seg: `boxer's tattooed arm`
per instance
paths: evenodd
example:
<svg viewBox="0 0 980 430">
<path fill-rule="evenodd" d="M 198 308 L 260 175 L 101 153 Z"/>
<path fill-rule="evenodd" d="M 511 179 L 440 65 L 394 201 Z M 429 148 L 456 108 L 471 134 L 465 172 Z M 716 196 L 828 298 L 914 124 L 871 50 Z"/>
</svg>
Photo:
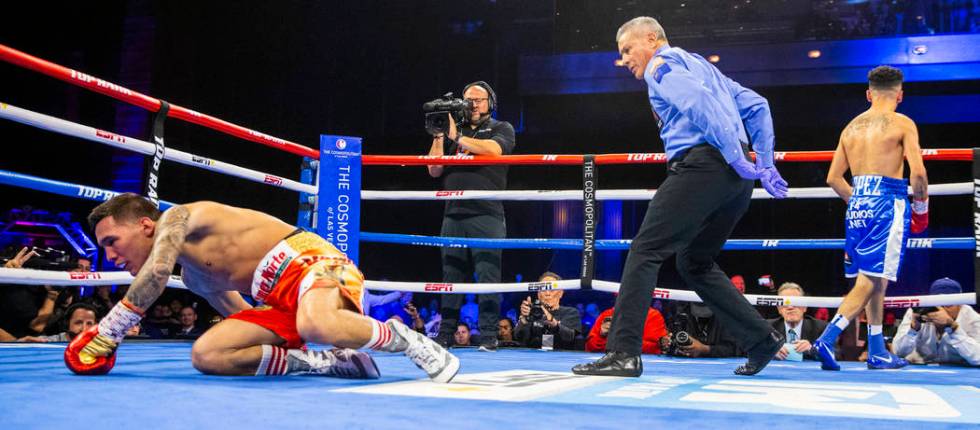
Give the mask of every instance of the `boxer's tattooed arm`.
<svg viewBox="0 0 980 430">
<path fill-rule="evenodd" d="M 173 271 L 178 255 L 187 235 L 188 227 L 189 210 L 184 206 L 174 206 L 165 212 L 157 223 L 153 247 L 147 260 L 136 276 L 126 295 L 127 301 L 145 311 L 162 293 Z"/>
</svg>

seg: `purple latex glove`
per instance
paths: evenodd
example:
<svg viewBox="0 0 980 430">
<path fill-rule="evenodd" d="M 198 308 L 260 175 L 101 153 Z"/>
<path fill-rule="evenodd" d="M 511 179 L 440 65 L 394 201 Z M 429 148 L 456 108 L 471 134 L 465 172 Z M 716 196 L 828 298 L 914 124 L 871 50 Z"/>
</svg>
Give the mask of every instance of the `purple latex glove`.
<svg viewBox="0 0 980 430">
<path fill-rule="evenodd" d="M 763 187 L 769 194 L 778 199 L 785 198 L 788 192 L 788 183 L 782 178 L 777 169 L 774 167 L 762 168 L 758 168 L 759 178 Z"/>
<path fill-rule="evenodd" d="M 730 164 L 730 165 L 741 178 L 753 181 L 760 178 L 759 172 L 756 168 L 756 166 L 743 158 L 740 157 Z"/>
</svg>

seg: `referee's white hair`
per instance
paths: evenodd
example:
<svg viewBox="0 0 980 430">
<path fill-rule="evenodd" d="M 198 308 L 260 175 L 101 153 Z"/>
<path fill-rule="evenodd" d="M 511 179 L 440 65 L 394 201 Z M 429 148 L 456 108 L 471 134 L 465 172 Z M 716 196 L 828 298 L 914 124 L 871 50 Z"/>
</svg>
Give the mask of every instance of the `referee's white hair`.
<svg viewBox="0 0 980 430">
<path fill-rule="evenodd" d="M 617 43 L 619 42 L 628 34 L 639 32 L 648 33 L 654 33 L 658 39 L 666 41 L 666 36 L 663 28 L 657 20 L 651 17 L 645 16 L 641 16 L 632 19 L 621 26 L 617 32 L 616 39 Z"/>
</svg>

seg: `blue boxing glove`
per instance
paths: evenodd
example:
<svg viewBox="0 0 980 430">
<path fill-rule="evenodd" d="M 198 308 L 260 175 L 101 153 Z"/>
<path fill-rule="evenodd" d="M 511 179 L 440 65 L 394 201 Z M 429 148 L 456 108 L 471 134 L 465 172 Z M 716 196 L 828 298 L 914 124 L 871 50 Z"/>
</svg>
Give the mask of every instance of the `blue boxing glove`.
<svg viewBox="0 0 980 430">
<path fill-rule="evenodd" d="M 759 167 L 758 170 L 760 181 L 765 190 L 776 199 L 781 199 L 786 197 L 788 193 L 788 184 L 781 176 L 775 166 L 767 167 L 768 168 Z"/>
<path fill-rule="evenodd" d="M 755 165 L 754 165 L 740 156 L 733 162 L 729 164 L 739 176 L 744 179 L 753 181 L 760 178 L 759 173 Z"/>
</svg>

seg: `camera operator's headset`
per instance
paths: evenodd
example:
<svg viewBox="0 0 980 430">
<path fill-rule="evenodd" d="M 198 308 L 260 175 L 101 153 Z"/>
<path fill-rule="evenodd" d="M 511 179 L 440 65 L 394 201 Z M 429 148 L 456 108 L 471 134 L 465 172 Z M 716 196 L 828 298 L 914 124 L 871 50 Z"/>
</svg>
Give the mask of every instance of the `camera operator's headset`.
<svg viewBox="0 0 980 430">
<path fill-rule="evenodd" d="M 463 94 L 472 87 L 477 86 L 487 91 L 488 95 L 489 110 L 488 113 L 492 115 L 495 111 L 497 106 L 497 98 L 495 93 L 491 86 L 487 82 L 483 81 L 477 81 L 466 85 L 463 89 Z"/>
</svg>

